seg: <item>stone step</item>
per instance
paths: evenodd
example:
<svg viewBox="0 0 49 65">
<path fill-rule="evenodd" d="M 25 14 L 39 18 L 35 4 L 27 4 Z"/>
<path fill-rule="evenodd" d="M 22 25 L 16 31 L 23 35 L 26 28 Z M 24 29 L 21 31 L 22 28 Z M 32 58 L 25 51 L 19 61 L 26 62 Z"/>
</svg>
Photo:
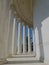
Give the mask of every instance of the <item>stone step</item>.
<svg viewBox="0 0 49 65">
<path fill-rule="evenodd" d="M 15 58 L 17 57 L 9 58 L 7 58 L 7 61 L 9 61 L 5 64 L 3 65 L 49 65 L 44 63 L 43 63 L 38 60 L 37 59 L 36 57 L 32 57 L 31 55 L 31 57 L 27 57 L 26 55 L 26 57 L 24 56 L 20 58 L 20 57 Z"/>
<path fill-rule="evenodd" d="M 18 55 L 12 55 L 7 58 L 17 58 L 28 57 L 35 57 L 35 54 L 22 54 Z"/>
<path fill-rule="evenodd" d="M 6 65 L 49 65 L 45 63 L 23 63 L 21 64 L 3 64 Z"/>
<path fill-rule="evenodd" d="M 30 56 L 32 57 L 27 57 L 23 56 L 25 57 L 16 57 L 18 58 L 15 57 L 11 58 L 7 58 L 7 61 L 10 62 L 18 62 L 16 63 L 23 62 L 30 62 L 37 61 L 37 58 Z"/>
<path fill-rule="evenodd" d="M 45 64 L 39 61 L 39 59 L 38 61 L 36 57 L 30 56 L 26 56 L 22 55 L 24 56 L 19 55 L 15 55 L 11 58 L 7 58 L 7 61 L 9 61 L 5 64 L 3 65 L 48 65 L 46 64 Z"/>
<path fill-rule="evenodd" d="M 7 60 L 5 59 L 0 59 L 0 65 L 4 63 L 7 63 Z"/>
</svg>

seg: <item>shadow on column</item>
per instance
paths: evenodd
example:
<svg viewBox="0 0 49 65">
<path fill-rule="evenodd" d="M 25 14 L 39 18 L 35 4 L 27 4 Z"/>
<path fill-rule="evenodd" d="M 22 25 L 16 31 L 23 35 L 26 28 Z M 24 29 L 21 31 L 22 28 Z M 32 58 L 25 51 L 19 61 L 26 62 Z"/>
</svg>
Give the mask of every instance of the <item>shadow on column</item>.
<svg viewBox="0 0 49 65">
<path fill-rule="evenodd" d="M 41 30 L 42 24 L 40 22 L 38 26 L 37 26 L 39 39 L 39 44 L 40 56 L 40 61 L 43 62 L 44 62 L 44 52 L 43 44 L 42 40 L 43 42 L 42 38 L 42 34 Z"/>
</svg>

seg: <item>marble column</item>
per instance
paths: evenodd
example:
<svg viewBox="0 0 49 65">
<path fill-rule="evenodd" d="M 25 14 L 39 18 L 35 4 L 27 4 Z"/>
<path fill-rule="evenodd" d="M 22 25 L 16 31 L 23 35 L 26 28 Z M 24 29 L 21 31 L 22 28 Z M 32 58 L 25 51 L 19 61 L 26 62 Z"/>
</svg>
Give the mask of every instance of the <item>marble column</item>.
<svg viewBox="0 0 49 65">
<path fill-rule="evenodd" d="M 0 61 L 0 65 L 3 65 L 1 63 L 6 63 L 7 62 L 6 58 L 7 60 L 8 52 L 7 54 L 8 49 L 7 51 L 8 42 L 7 39 L 8 41 L 8 34 L 9 22 L 9 3 L 7 6 L 7 0 L 0 0 Z"/>
<path fill-rule="evenodd" d="M 12 54 L 12 40 L 13 32 L 12 34 L 13 30 L 13 18 L 14 18 L 12 10 L 10 10 L 10 14 L 8 15 L 10 15 L 9 20 L 10 21 L 9 30 L 8 42 L 8 56 L 11 56 Z"/>
<path fill-rule="evenodd" d="M 20 21 L 18 28 L 18 54 L 22 53 L 22 23 Z"/>
<path fill-rule="evenodd" d="M 16 48 L 17 38 L 16 40 L 17 34 L 17 25 L 16 18 L 14 18 L 13 25 L 13 29 L 12 40 L 12 55 L 16 54 Z"/>
<path fill-rule="evenodd" d="M 31 51 L 31 47 L 30 38 L 30 27 L 28 27 L 28 53 L 32 52 Z"/>
<path fill-rule="evenodd" d="M 23 28 L 23 53 L 26 53 L 27 51 L 27 49 L 26 46 L 27 48 L 26 43 L 26 25 L 24 23 Z"/>
<path fill-rule="evenodd" d="M 36 50 L 35 52 L 36 48 L 35 39 L 35 32 L 32 27 L 32 35 L 33 45 L 33 49 L 32 47 L 34 56 L 36 55 Z"/>
</svg>

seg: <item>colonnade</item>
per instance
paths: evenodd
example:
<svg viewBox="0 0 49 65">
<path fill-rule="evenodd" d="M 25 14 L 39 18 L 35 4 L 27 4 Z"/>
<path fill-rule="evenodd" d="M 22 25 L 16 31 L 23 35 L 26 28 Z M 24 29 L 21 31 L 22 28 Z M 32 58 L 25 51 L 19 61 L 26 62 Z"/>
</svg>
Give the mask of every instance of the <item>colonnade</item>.
<svg viewBox="0 0 49 65">
<path fill-rule="evenodd" d="M 12 54 L 21 54 L 22 52 L 23 54 L 27 53 L 27 43 L 26 43 L 26 24 L 25 23 L 23 24 L 23 44 L 22 44 L 22 22 L 19 22 L 19 25 L 18 25 L 18 22 L 16 18 L 13 18 L 14 20 L 13 20 L 13 32 L 12 32 Z M 31 50 L 31 41 L 30 41 L 30 27 L 28 26 L 28 53 L 32 52 L 32 50 Z M 18 30 L 17 30 L 17 27 L 18 27 Z M 17 35 L 19 36 L 17 37 Z M 18 33 L 17 32 L 18 31 Z M 17 41 L 19 41 L 17 42 Z M 23 49 L 23 51 L 22 50 Z M 17 38 L 16 38 L 17 37 Z M 17 38 L 18 38 L 18 39 Z M 17 40 L 16 40 L 17 39 Z M 16 51 L 17 50 L 17 51 Z"/>
<path fill-rule="evenodd" d="M 19 19 L 15 18 L 17 17 L 15 16 L 14 15 L 12 8 L 9 8 L 9 4 L 7 4 L 7 0 L 3 1 L 5 0 L 2 0 L 0 6 L 1 9 L 0 10 L 1 14 L 0 12 L 0 62 L 5 63 L 3 62 L 7 62 L 7 60 L 6 59 L 10 56 L 18 54 L 24 53 L 25 55 L 27 52 L 26 39 L 26 23 L 24 23 L 23 28 L 23 47 L 22 44 L 22 22 L 19 22 L 19 27 L 18 24 Z M 29 26 L 28 29 L 28 51 L 30 54 L 31 50 L 30 37 L 30 30 L 29 32 L 30 28 Z M 22 46 L 23 48 L 23 52 L 22 51 Z M 3 6 L 3 11 L 2 9 Z M 17 29 L 18 26 L 18 31 Z M 9 9 L 10 9 L 10 10 L 9 11 Z M 17 32 L 18 32 L 18 33 L 17 34 Z M 18 41 L 18 42 L 17 43 L 17 41 Z"/>
<path fill-rule="evenodd" d="M 26 45 L 27 43 L 26 43 L 26 23 L 24 23 L 24 25 L 23 25 L 23 46 L 22 46 L 22 22 L 19 22 L 19 27 L 18 27 L 18 21 L 20 20 L 16 18 L 16 16 L 14 16 L 13 11 L 10 9 L 10 11 L 9 11 L 9 8 L 4 4 L 5 6 L 2 7 L 7 7 L 5 8 L 5 11 L 1 12 L 1 18 L 2 18 L 0 22 L 0 30 L 1 32 L 0 32 L 0 61 L 6 61 L 6 60 L 8 56 L 11 56 L 11 55 L 21 54 L 22 53 L 26 54 L 27 53 L 27 46 Z M 28 26 L 28 53 L 30 53 L 31 52 L 31 43 L 30 43 L 30 27 Z M 22 52 L 22 48 L 23 48 L 23 52 Z M 18 27 L 18 30 L 17 30 L 17 27 Z M 19 32 L 17 33 L 17 32 Z M 17 42 L 17 41 L 19 41 Z M 4 3 L 5 3 L 5 2 Z M 7 8 L 8 8 L 8 9 Z M 7 10 L 6 9 L 7 9 Z M 6 15 L 5 14 L 6 14 Z M 4 15 L 5 15 L 5 16 Z M 18 39 L 17 39 L 18 38 Z"/>
<path fill-rule="evenodd" d="M 10 11 L 8 10 L 12 8 L 9 8 L 9 2 L 7 5 L 7 0 L 1 0 L 0 3 L 1 3 L 0 6 L 1 10 L 0 8 L 0 61 L 3 61 L 8 62 L 6 60 L 8 56 L 19 54 L 24 53 L 25 55 L 27 52 L 27 48 L 26 43 L 27 45 L 26 40 L 26 24 L 24 21 L 23 30 L 23 47 L 22 44 L 22 23 L 20 20 L 19 26 L 17 31 L 17 27 L 19 19 L 16 18 L 11 10 Z M 30 33 L 30 27 L 28 24 L 28 54 L 32 52 L 31 50 L 31 46 Z M 38 55 L 37 57 L 39 58 L 40 53 L 39 55 L 40 52 L 40 51 L 38 51 L 37 50 L 36 55 Z M 36 49 L 32 48 L 35 49 L 33 50 L 40 49 L 38 48 L 39 44 L 36 44 Z M 22 51 L 22 46 L 23 48 L 23 53 Z M 34 44 L 33 48 L 35 46 Z M 42 58 L 42 53 L 41 56 Z M 18 32 L 18 33 L 17 34 L 17 32 Z M 36 35 L 35 34 L 35 36 L 36 36 Z M 18 39 L 17 40 L 17 38 L 18 38 Z M 17 43 L 17 41 L 18 41 L 18 42 Z"/>
</svg>

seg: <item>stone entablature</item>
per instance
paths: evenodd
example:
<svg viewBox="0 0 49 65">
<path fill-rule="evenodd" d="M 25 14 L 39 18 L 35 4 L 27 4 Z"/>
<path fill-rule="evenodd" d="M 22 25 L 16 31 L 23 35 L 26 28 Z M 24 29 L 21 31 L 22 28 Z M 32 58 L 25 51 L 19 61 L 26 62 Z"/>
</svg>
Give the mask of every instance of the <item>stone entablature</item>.
<svg viewBox="0 0 49 65">
<path fill-rule="evenodd" d="M 16 16 L 16 17 L 21 18 L 22 22 L 25 22 L 27 26 L 28 25 L 31 27 L 33 27 L 33 11 L 32 13 L 33 9 L 33 5 L 34 1 L 32 0 L 26 0 L 28 1 L 24 0 L 20 0 L 22 1 L 16 0 L 11 0 L 11 4 L 10 4 L 13 9 L 14 13 Z M 26 6 L 27 6 L 27 7 L 26 8 Z"/>
</svg>

